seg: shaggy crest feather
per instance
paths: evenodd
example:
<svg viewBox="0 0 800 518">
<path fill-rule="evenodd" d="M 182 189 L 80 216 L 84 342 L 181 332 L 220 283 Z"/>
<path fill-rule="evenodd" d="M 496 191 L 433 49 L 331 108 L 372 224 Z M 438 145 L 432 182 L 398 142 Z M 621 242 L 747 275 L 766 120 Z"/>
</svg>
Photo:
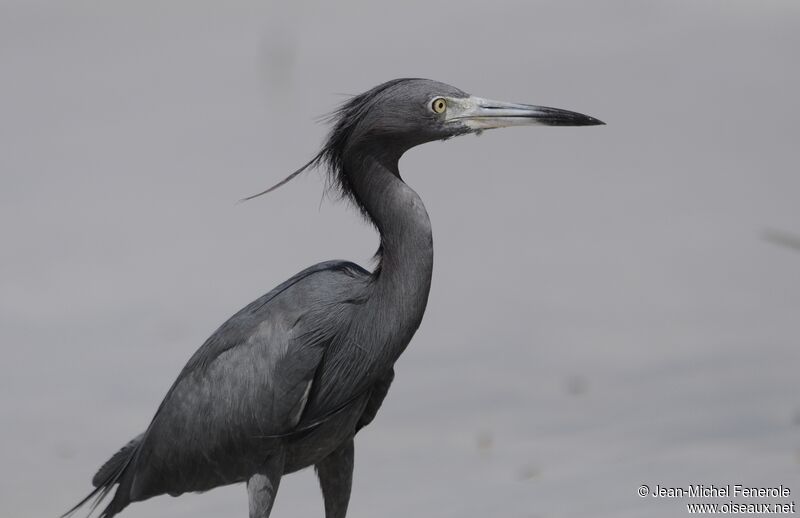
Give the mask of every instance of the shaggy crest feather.
<svg viewBox="0 0 800 518">
<path fill-rule="evenodd" d="M 348 146 L 352 144 L 351 140 L 354 130 L 384 92 L 398 85 L 416 79 L 410 78 L 401 78 L 385 82 L 363 93 L 353 96 L 328 115 L 321 119 L 333 126 L 321 150 L 307 163 L 273 186 L 259 193 L 244 198 L 239 201 L 247 201 L 276 190 L 290 181 L 306 170 L 320 167 L 324 169 L 327 175 L 326 186 L 326 192 L 336 192 L 339 197 L 350 201 L 364 214 L 365 209 L 355 195 L 349 178 L 344 169 L 344 154 Z"/>
</svg>

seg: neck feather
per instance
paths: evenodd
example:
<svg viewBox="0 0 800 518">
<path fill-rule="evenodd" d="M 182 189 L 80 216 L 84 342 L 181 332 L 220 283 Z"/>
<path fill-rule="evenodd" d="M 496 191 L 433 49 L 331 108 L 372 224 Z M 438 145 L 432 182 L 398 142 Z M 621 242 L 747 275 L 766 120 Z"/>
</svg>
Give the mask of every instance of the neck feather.
<svg viewBox="0 0 800 518">
<path fill-rule="evenodd" d="M 371 156 L 361 156 L 354 160 L 345 160 L 344 167 L 354 197 L 379 232 L 381 241 L 380 262 L 373 273 L 371 303 L 379 306 L 377 310 L 396 324 L 395 330 L 408 340 L 420 324 L 427 302 L 431 281 L 433 262 L 432 232 L 429 217 L 420 197 L 400 177 L 396 159 L 383 159 Z"/>
</svg>

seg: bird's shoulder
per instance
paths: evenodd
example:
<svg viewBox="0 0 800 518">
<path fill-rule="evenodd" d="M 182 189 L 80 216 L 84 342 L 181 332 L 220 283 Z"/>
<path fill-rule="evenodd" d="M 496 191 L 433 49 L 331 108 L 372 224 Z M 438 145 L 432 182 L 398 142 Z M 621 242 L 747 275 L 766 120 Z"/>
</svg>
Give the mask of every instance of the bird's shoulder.
<svg viewBox="0 0 800 518">
<path fill-rule="evenodd" d="M 329 310 L 338 305 L 358 302 L 364 287 L 369 283 L 369 272 L 355 263 L 339 260 L 319 263 L 304 269 L 241 309 L 218 328 L 190 358 L 181 375 L 203 368 L 230 349 L 253 340 L 267 341 L 276 340 L 284 342 L 293 336 L 302 336 L 310 326 L 323 324 L 322 322 L 310 323 L 310 317 L 324 310 Z"/>
</svg>

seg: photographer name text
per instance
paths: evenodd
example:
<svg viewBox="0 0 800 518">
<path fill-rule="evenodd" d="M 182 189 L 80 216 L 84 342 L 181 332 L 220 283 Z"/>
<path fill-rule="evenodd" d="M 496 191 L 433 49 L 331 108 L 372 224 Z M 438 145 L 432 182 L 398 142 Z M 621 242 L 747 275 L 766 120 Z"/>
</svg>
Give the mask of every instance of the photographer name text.
<svg viewBox="0 0 800 518">
<path fill-rule="evenodd" d="M 649 495 L 656 498 L 712 498 L 716 497 L 723 498 L 788 498 L 791 494 L 791 489 L 783 485 L 772 487 L 751 487 L 741 484 L 710 485 L 700 484 L 694 484 L 687 487 L 668 487 L 658 484 L 647 491 Z M 644 486 L 640 490 L 640 496 L 648 496 L 641 491 Z"/>
</svg>

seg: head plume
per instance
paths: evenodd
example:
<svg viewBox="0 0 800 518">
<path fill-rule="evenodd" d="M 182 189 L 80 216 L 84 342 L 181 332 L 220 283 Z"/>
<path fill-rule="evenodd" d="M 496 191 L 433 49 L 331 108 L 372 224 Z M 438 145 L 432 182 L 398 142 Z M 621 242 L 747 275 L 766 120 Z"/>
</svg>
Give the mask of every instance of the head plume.
<svg viewBox="0 0 800 518">
<path fill-rule="evenodd" d="M 333 125 L 322 148 L 311 160 L 282 180 L 264 191 L 244 198 L 239 201 L 247 201 L 273 191 L 284 185 L 306 170 L 319 167 L 323 168 L 327 174 L 327 190 L 337 192 L 341 197 L 349 199 L 357 203 L 348 178 L 344 171 L 344 154 L 356 128 L 365 115 L 375 103 L 382 93 L 391 88 L 410 79 L 395 79 L 377 86 L 363 93 L 352 97 L 343 103 L 334 111 L 322 119 Z"/>
</svg>

